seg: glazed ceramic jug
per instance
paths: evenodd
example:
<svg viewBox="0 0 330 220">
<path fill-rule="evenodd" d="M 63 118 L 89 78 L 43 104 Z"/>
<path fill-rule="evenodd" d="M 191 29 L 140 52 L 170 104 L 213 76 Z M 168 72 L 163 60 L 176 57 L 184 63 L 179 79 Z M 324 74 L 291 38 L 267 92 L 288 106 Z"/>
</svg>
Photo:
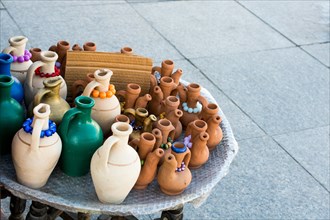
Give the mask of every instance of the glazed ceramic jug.
<svg viewBox="0 0 330 220">
<path fill-rule="evenodd" d="M 24 86 L 25 96 L 25 104 L 28 105 L 33 101 L 35 95 L 40 89 L 44 88 L 43 81 L 47 78 L 52 78 L 58 76 L 61 78 L 62 82 L 60 86 L 60 96 L 64 99 L 66 99 L 67 93 L 67 88 L 66 84 L 64 80 L 60 75 L 60 71 L 55 65 L 58 56 L 55 52 L 49 51 L 44 51 L 40 53 L 41 60 L 36 62 L 32 64 L 28 70 L 27 75 Z"/>
<path fill-rule="evenodd" d="M 29 51 L 24 48 L 26 48 L 26 44 L 28 40 L 25 36 L 21 36 L 10 37 L 9 42 L 10 46 L 4 49 L 3 53 L 11 54 L 13 57 L 13 63 L 12 63 L 10 68 L 11 70 L 11 74 L 17 78 L 21 83 L 24 83 L 26 76 L 28 68 L 32 65 L 32 63 L 31 59 L 32 55 Z"/>
<path fill-rule="evenodd" d="M 12 143 L 12 157 L 18 182 L 31 188 L 39 188 L 45 185 L 51 173 L 55 167 L 61 154 L 62 144 L 60 137 L 56 132 L 56 127 L 55 123 L 49 120 L 50 108 L 48 104 L 40 104 L 34 108 L 34 119 L 28 118 L 23 124 L 23 128 L 18 131 L 15 136 Z"/>
<path fill-rule="evenodd" d="M 65 113 L 70 109 L 70 105 L 61 97 L 59 93 L 62 80 L 59 76 L 55 77 L 49 78 L 43 81 L 44 87 L 37 92 L 34 98 L 34 101 L 30 104 L 29 109 L 29 114 L 31 117 L 33 107 L 34 107 L 40 104 L 40 103 L 44 103 L 50 105 L 51 111 L 49 118 L 53 121 L 58 125 L 60 124 Z"/>
<path fill-rule="evenodd" d="M 24 96 L 23 88 L 22 85 L 19 80 L 15 77 L 11 75 L 10 67 L 12 62 L 13 62 L 13 58 L 10 54 L 0 53 L 0 76 L 9 76 L 13 78 L 13 83 L 11 87 L 10 94 L 12 98 L 13 98 L 20 103 L 22 103 Z"/>
<path fill-rule="evenodd" d="M 155 178 L 157 171 L 158 164 L 160 160 L 164 155 L 164 151 L 162 149 L 158 148 L 159 149 L 156 149 L 152 152 L 148 153 L 148 154 L 144 163 L 140 165 L 142 166 L 140 174 L 134 186 L 134 189 L 143 189 L 147 188 L 148 184 L 152 182 Z"/>
<path fill-rule="evenodd" d="M 113 73 L 110 69 L 101 69 L 94 72 L 94 80 L 89 83 L 85 88 L 82 95 L 92 97 L 96 103 L 92 109 L 92 117 L 101 127 L 104 135 L 107 136 L 110 132 L 110 128 L 116 116 L 120 114 L 121 110 L 119 101 L 115 95 L 116 92 L 114 84 L 110 84 L 110 79 Z"/>
<path fill-rule="evenodd" d="M 97 196 L 101 202 L 106 203 L 118 204 L 122 203 L 136 182 L 138 178 L 141 168 L 140 160 L 138 154 L 132 147 L 128 145 L 128 140 L 129 136 L 132 131 L 132 127 L 128 124 L 123 122 L 116 122 L 111 127 L 113 133 L 94 154 L 91 163 L 91 174 Z"/>
<path fill-rule="evenodd" d="M 81 176 L 86 174 L 89 172 L 91 159 L 95 151 L 102 145 L 103 141 L 103 134 L 101 129 L 99 125 L 91 118 L 91 114 L 92 108 L 95 104 L 95 102 L 92 98 L 84 96 L 80 96 L 75 99 L 76 107 L 69 110 L 65 114 L 59 127 L 58 131 L 63 143 L 63 148 L 60 160 L 60 167 L 63 172 L 70 176 Z"/>
<path fill-rule="evenodd" d="M 14 83 L 13 77 L 0 75 L 0 155 L 10 153 L 11 145 L 12 140 L 16 132 L 20 129 L 22 124 L 24 120 L 24 109 L 15 99 L 11 98 L 10 94 L 11 88 Z"/>
<path fill-rule="evenodd" d="M 206 163 L 209 157 L 209 149 L 207 145 L 208 139 L 209 141 L 209 136 L 207 132 L 200 132 L 192 141 L 192 145 L 190 149 L 191 153 L 191 157 L 189 165 L 189 168 L 194 169 L 196 169 L 203 165 L 205 163 Z"/>
</svg>

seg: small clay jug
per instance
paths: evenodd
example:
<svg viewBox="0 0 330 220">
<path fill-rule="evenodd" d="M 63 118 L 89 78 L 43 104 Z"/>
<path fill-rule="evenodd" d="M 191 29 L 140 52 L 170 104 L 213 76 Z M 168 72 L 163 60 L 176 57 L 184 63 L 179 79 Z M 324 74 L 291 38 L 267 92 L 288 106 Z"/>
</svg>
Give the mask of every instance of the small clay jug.
<svg viewBox="0 0 330 220">
<path fill-rule="evenodd" d="M 141 168 L 141 165 L 139 157 L 136 151 L 132 147 L 128 145 L 128 138 L 133 129 L 129 124 L 122 122 L 116 122 L 110 127 L 113 133 L 93 155 L 91 163 L 91 174 L 97 196 L 101 202 L 106 203 L 118 204 L 122 203 L 136 182 L 139 176 Z"/>
<path fill-rule="evenodd" d="M 10 38 L 9 41 L 10 46 L 4 49 L 2 53 L 11 54 L 13 57 L 13 62 L 10 67 L 11 73 L 14 76 L 22 83 L 24 83 L 26 76 L 28 68 L 32 65 L 32 61 L 31 60 L 32 54 L 27 50 L 26 49 L 26 44 L 28 40 L 29 39 L 23 36 L 16 36 Z"/>
<path fill-rule="evenodd" d="M 135 109 L 140 108 L 147 108 L 148 102 L 152 100 L 152 98 L 150 94 L 145 94 L 145 95 L 138 98 L 137 99 L 135 103 L 134 109 L 135 107 Z"/>
<path fill-rule="evenodd" d="M 50 175 L 57 163 L 61 154 L 62 144 L 60 137 L 56 132 L 56 124 L 49 119 L 50 111 L 50 106 L 46 104 L 40 104 L 34 108 L 34 119 L 28 118 L 23 124 L 23 128 L 18 131 L 13 139 L 12 146 L 12 157 L 18 182 L 28 187 L 37 189 L 43 187 L 46 183 Z"/>
<path fill-rule="evenodd" d="M 137 100 L 141 91 L 141 87 L 137 84 L 133 83 L 128 83 L 127 86 L 126 90 L 120 90 L 116 92 L 117 97 L 119 96 L 123 96 L 125 101 L 124 109 L 130 108 L 134 108 L 136 100 Z"/>
<path fill-rule="evenodd" d="M 179 85 L 181 77 L 183 73 L 182 69 L 177 69 L 171 76 L 171 78 L 175 81 L 173 82 L 177 85 Z"/>
<path fill-rule="evenodd" d="M 164 107 L 163 111 L 165 112 L 165 116 L 169 114 L 170 112 L 175 110 L 178 109 L 179 105 L 180 105 L 180 101 L 177 97 L 173 96 L 170 96 L 166 97 L 163 103 Z"/>
<path fill-rule="evenodd" d="M 163 77 L 165 76 L 169 77 L 171 76 L 174 68 L 174 62 L 171 60 L 164 60 L 163 62 L 162 60 L 161 67 L 157 66 L 153 67 L 152 69 L 152 73 L 153 75 L 156 71 L 160 73 L 162 78 Z"/>
<path fill-rule="evenodd" d="M 209 119 L 209 118 L 213 116 L 214 115 L 218 115 L 219 109 L 218 105 L 217 105 L 214 103 L 208 103 L 207 105 L 203 106 L 202 110 L 199 115 L 199 119 L 204 120 L 206 123 Z"/>
<path fill-rule="evenodd" d="M 41 60 L 41 56 L 40 55 L 42 51 L 40 48 L 32 48 L 29 50 L 32 55 L 31 59 L 29 59 L 33 62 L 39 61 Z"/>
<path fill-rule="evenodd" d="M 62 81 L 60 87 L 60 96 L 64 99 L 66 99 L 67 93 L 67 87 L 65 82 L 62 76 L 60 76 L 60 71 L 55 65 L 58 56 L 55 52 L 49 51 L 42 51 L 40 54 L 41 60 L 34 63 L 29 67 L 24 85 L 25 99 L 25 104 L 28 105 L 33 101 L 35 95 L 40 89 L 44 88 L 43 81 L 47 78 L 52 78 L 58 76 L 60 77 Z"/>
<path fill-rule="evenodd" d="M 152 90 L 151 97 L 152 95 L 152 100 L 150 101 L 148 105 L 148 109 L 150 113 L 155 115 L 158 116 L 163 112 L 163 100 L 164 96 L 162 91 L 160 87 L 159 86 L 155 86 Z"/>
<path fill-rule="evenodd" d="M 66 174 L 70 176 L 82 176 L 88 173 L 90 169 L 90 162 L 93 155 L 96 150 L 102 145 L 103 141 L 103 134 L 101 129 L 99 125 L 91 118 L 91 114 L 92 108 L 95 104 L 95 102 L 92 98 L 84 96 L 80 96 L 75 99 L 76 107 L 71 109 L 65 113 L 61 124 L 59 127 L 59 134 L 63 142 L 63 150 L 61 155 L 60 164 L 61 170 Z"/>
<path fill-rule="evenodd" d="M 164 151 L 162 149 L 158 148 L 159 149 L 156 149 L 152 152 L 148 153 L 148 154 L 145 161 L 142 166 L 140 174 L 134 186 L 134 189 L 143 189 L 147 188 L 148 184 L 150 184 L 155 178 L 157 171 L 158 164 L 160 160 L 164 155 Z"/>
<path fill-rule="evenodd" d="M 176 195 L 180 194 L 187 188 L 191 181 L 192 177 L 191 173 L 188 167 L 189 165 L 189 159 L 186 159 L 185 165 L 186 166 L 181 168 L 181 172 L 177 169 L 178 165 L 176 158 L 172 153 L 165 155 L 164 163 L 160 166 L 157 176 L 157 180 L 159 185 L 162 192 L 168 195 Z M 186 157 L 188 158 L 190 154 L 187 154 Z"/>
<path fill-rule="evenodd" d="M 84 51 L 96 51 L 96 44 L 93 42 L 87 42 L 85 43 L 84 43 L 83 47 Z"/>
<path fill-rule="evenodd" d="M 182 125 L 180 121 L 180 119 L 183 115 L 183 112 L 181 110 L 177 109 L 176 109 L 166 114 L 166 118 L 170 121 L 175 128 L 174 135 L 174 140 L 178 139 L 181 135 L 182 131 Z"/>
<path fill-rule="evenodd" d="M 10 76 L 0 75 L 0 155 L 2 155 L 10 153 L 12 140 L 16 132 L 20 129 L 25 117 L 23 105 L 22 107 L 16 100 L 12 98 L 10 94 L 11 88 L 14 83 L 14 79 Z"/>
<path fill-rule="evenodd" d="M 191 124 L 190 122 L 186 129 L 185 136 L 186 137 L 190 135 L 191 136 L 191 140 L 194 140 L 195 137 L 201 133 L 206 131 L 208 129 L 208 125 L 205 121 L 201 120 L 197 119 L 199 120 L 192 121 Z"/>
<path fill-rule="evenodd" d="M 140 139 L 136 139 L 132 140 L 129 144 L 137 151 L 141 161 L 144 161 L 149 153 L 152 152 L 153 149 L 156 142 L 156 138 L 155 137 L 152 133 L 146 132 L 145 132 L 140 135 Z"/>
<path fill-rule="evenodd" d="M 111 126 L 114 121 L 115 117 L 120 114 L 121 110 L 120 108 L 120 104 L 116 96 L 115 97 L 116 92 L 114 84 L 110 84 L 110 79 L 113 73 L 110 69 L 101 69 L 94 72 L 94 80 L 88 83 L 84 90 L 82 95 L 92 97 L 96 103 L 92 109 L 92 118 L 100 125 L 105 136 L 109 135 Z"/>
<path fill-rule="evenodd" d="M 44 87 L 37 92 L 34 98 L 34 101 L 30 104 L 29 109 L 29 115 L 32 116 L 32 109 L 41 103 L 49 104 L 51 111 L 49 118 L 57 124 L 59 125 L 60 124 L 65 113 L 70 109 L 70 105 L 60 96 L 60 88 L 62 81 L 62 79 L 58 76 L 56 77 L 48 78 L 43 81 Z"/>
<path fill-rule="evenodd" d="M 206 163 L 209 157 L 209 149 L 207 145 L 207 141 L 209 140 L 209 136 L 207 132 L 203 132 L 198 135 L 192 140 L 192 146 L 190 150 L 191 152 L 191 157 L 189 165 L 189 168 L 194 169 L 196 169 L 203 165 L 205 163 Z"/>
<path fill-rule="evenodd" d="M 157 128 L 161 131 L 162 135 L 162 142 L 163 146 L 160 146 L 164 149 L 167 149 L 169 147 L 168 144 L 170 142 L 174 139 L 174 134 L 175 128 L 169 120 L 165 118 L 166 119 L 161 119 L 157 121 L 156 125 L 156 129 Z M 168 146 L 165 146 L 166 145 Z"/>
<path fill-rule="evenodd" d="M 209 150 L 213 150 L 221 141 L 223 137 L 222 129 L 220 128 L 220 124 L 222 120 L 220 116 L 218 115 L 214 115 L 208 119 L 207 123 L 208 127 L 207 130 L 206 130 L 210 137 L 207 143 L 207 145 L 209 148 Z"/>
<path fill-rule="evenodd" d="M 120 49 L 120 51 L 122 54 L 129 55 L 133 55 L 133 49 L 129 47 L 124 47 Z"/>
<path fill-rule="evenodd" d="M 75 51 L 82 51 L 83 49 L 78 45 L 80 44 L 75 44 L 72 46 L 72 50 Z"/>
<path fill-rule="evenodd" d="M 163 93 L 163 99 L 165 99 L 169 96 L 171 95 L 172 91 L 176 89 L 177 86 L 172 78 L 167 76 L 165 76 L 160 79 L 160 85 L 159 85 Z"/>
<path fill-rule="evenodd" d="M 84 80 L 79 79 L 74 82 L 71 87 L 72 93 L 71 93 L 73 98 L 75 99 L 75 98 L 83 93 L 83 91 L 87 85 L 89 83 L 95 79 L 94 77 L 94 73 L 88 73 L 85 78 Z"/>
<path fill-rule="evenodd" d="M 157 129 L 159 128 L 155 128 L 152 130 L 152 134 L 155 136 L 156 140 L 153 150 L 157 149 L 161 147 L 163 138 L 162 139 L 162 134 L 161 130 Z"/>
<path fill-rule="evenodd" d="M 119 114 L 121 115 L 117 115 L 115 118 L 114 122 L 121 122 L 130 123 L 130 119 L 125 115 L 123 114 Z"/>
<path fill-rule="evenodd" d="M 176 142 L 172 144 L 171 149 L 171 155 L 172 153 L 175 157 L 177 162 L 177 170 L 180 171 L 184 168 L 188 166 L 186 165 L 189 164 L 191 157 L 191 153 L 189 149 L 184 143 L 180 142 Z"/>
<path fill-rule="evenodd" d="M 62 40 L 63 41 L 58 41 L 57 45 L 53 45 L 49 48 L 49 52 L 50 51 L 56 52 L 58 56 L 57 58 L 57 62 L 61 63 L 62 64 L 66 56 L 67 51 L 70 50 L 70 46 L 69 42 Z"/>
<path fill-rule="evenodd" d="M 13 78 L 13 83 L 11 86 L 10 94 L 12 98 L 13 98 L 20 103 L 22 103 L 24 97 L 24 93 L 22 85 L 19 80 L 15 77 L 11 75 L 11 73 L 10 68 L 13 61 L 13 57 L 10 54 L 0 53 L 0 76 L 8 76 Z"/>
</svg>

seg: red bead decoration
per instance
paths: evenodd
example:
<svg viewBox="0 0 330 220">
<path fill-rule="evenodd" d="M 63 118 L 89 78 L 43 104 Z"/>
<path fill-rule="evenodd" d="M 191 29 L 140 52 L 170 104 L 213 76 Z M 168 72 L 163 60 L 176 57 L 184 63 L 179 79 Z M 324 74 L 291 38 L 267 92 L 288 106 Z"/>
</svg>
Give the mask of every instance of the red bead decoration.
<svg viewBox="0 0 330 220">
<path fill-rule="evenodd" d="M 52 73 L 44 73 L 40 71 L 40 67 L 38 67 L 35 71 L 35 75 L 39 75 L 41 77 L 46 77 L 46 78 L 58 76 L 60 75 L 60 69 L 55 66 L 54 67 L 54 72 Z"/>
</svg>

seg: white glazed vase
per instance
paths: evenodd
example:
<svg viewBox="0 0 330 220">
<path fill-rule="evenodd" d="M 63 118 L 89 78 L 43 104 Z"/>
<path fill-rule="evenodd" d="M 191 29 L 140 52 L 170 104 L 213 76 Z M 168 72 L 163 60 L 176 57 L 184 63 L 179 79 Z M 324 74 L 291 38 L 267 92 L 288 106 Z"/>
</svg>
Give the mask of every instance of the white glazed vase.
<svg viewBox="0 0 330 220">
<path fill-rule="evenodd" d="M 97 196 L 101 202 L 106 203 L 118 204 L 122 203 L 136 182 L 141 171 L 140 159 L 136 151 L 132 147 L 128 145 L 128 140 L 129 136 L 132 132 L 132 128 L 128 123 L 122 122 L 117 122 L 112 125 L 111 129 L 113 133 L 94 154 L 91 161 L 91 174 Z"/>
<path fill-rule="evenodd" d="M 54 72 L 55 63 L 58 57 L 58 56 L 55 52 L 49 51 L 41 51 L 40 56 L 41 60 L 34 63 L 29 67 L 24 85 L 25 103 L 28 106 L 33 100 L 35 95 L 40 89 L 44 88 L 44 86 L 43 81 L 48 78 L 46 78 L 35 74 L 35 70 L 40 67 L 41 72 L 46 74 L 50 74 Z M 62 79 L 62 82 L 60 88 L 60 96 L 64 99 L 66 99 L 67 93 L 67 86 L 65 81 L 62 76 L 58 76 Z"/>
<path fill-rule="evenodd" d="M 94 80 L 89 83 L 85 88 L 82 94 L 83 96 L 87 96 L 93 98 L 95 102 L 91 115 L 94 120 L 99 124 L 103 132 L 104 136 L 108 136 L 110 134 L 110 130 L 111 126 L 114 121 L 116 116 L 120 115 L 121 111 L 120 105 L 119 101 L 115 95 L 109 98 L 108 97 L 104 98 L 97 97 L 97 98 L 93 97 L 92 94 L 93 90 L 97 90 L 100 92 L 107 92 L 109 89 L 110 80 L 113 73 L 110 69 L 101 69 L 94 72 Z"/>
<path fill-rule="evenodd" d="M 53 127 L 53 125 L 49 126 L 49 122 L 50 106 L 46 104 L 40 104 L 34 108 L 34 118 L 31 125 L 33 127 L 32 134 L 27 132 L 22 127 L 15 135 L 12 142 L 12 157 L 18 182 L 28 187 L 37 189 L 43 187 L 46 183 L 51 173 L 55 167 L 59 159 L 62 148 L 62 143 L 59 136 L 55 131 L 51 136 L 45 135 L 41 138 L 41 131 L 48 130 Z"/>
<path fill-rule="evenodd" d="M 9 46 L 3 50 L 3 53 L 11 54 L 11 55 L 19 57 L 20 56 L 24 56 L 25 54 L 26 44 L 28 40 L 25 36 L 21 36 L 10 37 L 9 42 L 10 46 Z M 11 73 L 14 76 L 23 84 L 26 78 L 27 73 L 28 69 L 32 64 L 33 63 L 30 59 L 23 62 L 19 62 L 17 61 L 12 63 L 10 67 Z"/>
</svg>

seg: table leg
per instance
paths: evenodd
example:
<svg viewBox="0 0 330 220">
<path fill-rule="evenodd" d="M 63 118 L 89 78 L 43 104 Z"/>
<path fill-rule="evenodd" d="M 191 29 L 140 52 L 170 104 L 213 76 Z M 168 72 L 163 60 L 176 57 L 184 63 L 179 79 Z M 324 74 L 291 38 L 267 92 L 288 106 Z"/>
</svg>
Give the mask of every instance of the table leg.
<svg viewBox="0 0 330 220">
<path fill-rule="evenodd" d="M 183 206 L 179 208 L 174 210 L 167 210 L 162 212 L 160 220 L 182 220 L 183 218 Z"/>
<path fill-rule="evenodd" d="M 83 213 L 79 212 L 78 215 L 78 220 L 90 220 L 91 219 L 91 215 L 88 213 Z"/>
<path fill-rule="evenodd" d="M 29 212 L 26 218 L 26 220 L 48 220 L 47 207 L 48 206 L 39 202 L 33 201 L 32 202 Z"/>
<path fill-rule="evenodd" d="M 23 220 L 23 213 L 25 209 L 26 205 L 26 200 L 22 199 L 19 198 L 13 195 L 11 195 L 10 204 L 10 209 L 11 215 L 9 216 L 9 220 Z"/>
</svg>

